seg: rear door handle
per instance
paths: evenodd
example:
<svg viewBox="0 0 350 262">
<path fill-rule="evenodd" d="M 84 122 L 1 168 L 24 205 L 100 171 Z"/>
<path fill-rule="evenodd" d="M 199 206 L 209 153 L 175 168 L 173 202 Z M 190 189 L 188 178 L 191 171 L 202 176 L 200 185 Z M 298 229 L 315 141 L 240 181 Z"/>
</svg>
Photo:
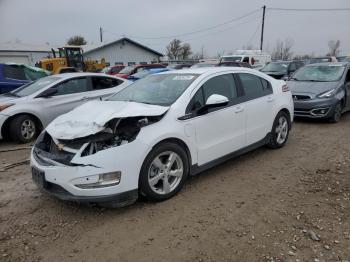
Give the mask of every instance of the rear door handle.
<svg viewBox="0 0 350 262">
<path fill-rule="evenodd" d="M 234 108 L 234 112 L 237 113 L 239 113 L 244 111 L 244 108 L 241 106 L 237 106 Z"/>
<path fill-rule="evenodd" d="M 274 101 L 274 98 L 270 96 L 270 97 L 267 98 L 267 102 L 269 102 L 269 103 Z"/>
</svg>

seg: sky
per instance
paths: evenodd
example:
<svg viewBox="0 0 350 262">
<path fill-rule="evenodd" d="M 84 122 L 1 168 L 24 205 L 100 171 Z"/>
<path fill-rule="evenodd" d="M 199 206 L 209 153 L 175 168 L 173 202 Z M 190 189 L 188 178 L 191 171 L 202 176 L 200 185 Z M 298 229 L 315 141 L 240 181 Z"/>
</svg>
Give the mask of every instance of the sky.
<svg viewBox="0 0 350 262">
<path fill-rule="evenodd" d="M 199 53 L 203 51 L 206 56 L 215 56 L 219 54 L 227 54 L 249 45 L 258 48 L 260 43 L 262 12 L 261 6 L 265 5 L 269 8 L 350 8 L 350 0 L 210 0 L 64 0 L 0 0 L 0 43 L 20 41 L 21 43 L 42 45 L 46 43 L 53 45 L 64 45 L 69 37 L 77 34 L 85 37 L 89 44 L 96 44 L 100 42 L 99 27 L 103 28 L 103 42 L 109 42 L 125 36 L 163 53 L 167 44 L 175 37 L 190 44 L 194 53 Z M 325 55 L 328 51 L 328 41 L 340 39 L 342 54 L 350 54 L 350 11 L 327 11 L 317 12 L 277 11 L 267 9 L 265 22 L 264 49 L 269 52 L 274 48 L 276 41 L 291 38 L 295 41 L 292 50 L 296 54 L 306 54 Z M 235 19 L 250 14 L 242 19 Z"/>
</svg>

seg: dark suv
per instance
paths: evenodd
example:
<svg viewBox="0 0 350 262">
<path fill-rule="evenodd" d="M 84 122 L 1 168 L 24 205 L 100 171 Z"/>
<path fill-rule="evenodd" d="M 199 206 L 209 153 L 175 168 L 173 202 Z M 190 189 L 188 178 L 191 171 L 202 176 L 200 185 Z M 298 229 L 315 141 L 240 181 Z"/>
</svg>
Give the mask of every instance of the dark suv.
<svg viewBox="0 0 350 262">
<path fill-rule="evenodd" d="M 278 61 L 274 62 L 271 62 L 264 66 L 260 71 L 276 79 L 279 79 L 286 80 L 297 70 L 301 67 L 304 66 L 304 63 L 300 61 Z"/>
</svg>

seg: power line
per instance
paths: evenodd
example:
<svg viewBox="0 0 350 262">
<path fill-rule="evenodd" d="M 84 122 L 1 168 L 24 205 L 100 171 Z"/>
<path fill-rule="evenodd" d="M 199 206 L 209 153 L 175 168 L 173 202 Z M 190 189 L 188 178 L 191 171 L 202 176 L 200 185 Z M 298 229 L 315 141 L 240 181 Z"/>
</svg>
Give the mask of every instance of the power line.
<svg viewBox="0 0 350 262">
<path fill-rule="evenodd" d="M 315 12 L 332 11 L 350 11 L 350 8 L 334 8 L 316 9 L 312 8 L 310 9 L 292 8 L 272 8 L 268 7 L 265 9 L 273 11 L 296 11 L 309 12 L 307 11 Z"/>
<path fill-rule="evenodd" d="M 260 7 L 259 9 L 254 10 L 243 15 L 229 20 L 213 26 L 204 28 L 190 32 L 174 35 L 163 36 L 157 37 L 146 37 L 142 36 L 130 35 L 131 38 L 140 39 L 156 40 L 157 39 L 169 39 L 187 36 L 200 33 L 203 32 L 212 30 L 217 28 L 240 20 L 244 18 L 252 15 L 260 11 Z M 110 31 L 104 30 L 104 31 L 109 33 L 114 34 L 114 33 Z M 119 35 L 117 36 L 122 36 L 120 35 Z"/>
</svg>

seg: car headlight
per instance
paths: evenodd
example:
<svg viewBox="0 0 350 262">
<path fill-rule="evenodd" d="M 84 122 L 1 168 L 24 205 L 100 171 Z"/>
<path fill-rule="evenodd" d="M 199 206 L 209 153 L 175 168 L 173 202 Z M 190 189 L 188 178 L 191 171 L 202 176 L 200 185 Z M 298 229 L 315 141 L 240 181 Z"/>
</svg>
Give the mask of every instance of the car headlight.
<svg viewBox="0 0 350 262">
<path fill-rule="evenodd" d="M 333 89 L 328 91 L 327 91 L 318 95 L 319 98 L 327 98 L 331 97 L 335 94 L 336 90 L 337 89 Z"/>
<path fill-rule="evenodd" d="M 0 111 L 2 111 L 11 106 L 15 104 L 3 104 L 1 105 L 0 106 Z"/>
</svg>

